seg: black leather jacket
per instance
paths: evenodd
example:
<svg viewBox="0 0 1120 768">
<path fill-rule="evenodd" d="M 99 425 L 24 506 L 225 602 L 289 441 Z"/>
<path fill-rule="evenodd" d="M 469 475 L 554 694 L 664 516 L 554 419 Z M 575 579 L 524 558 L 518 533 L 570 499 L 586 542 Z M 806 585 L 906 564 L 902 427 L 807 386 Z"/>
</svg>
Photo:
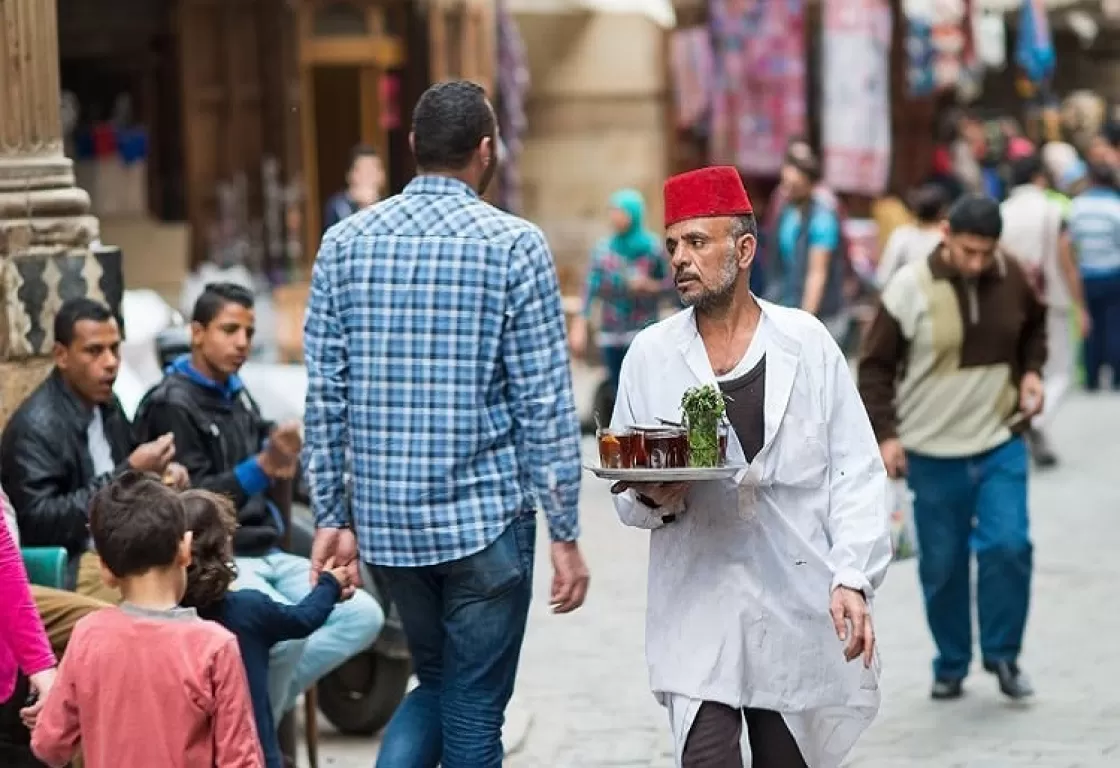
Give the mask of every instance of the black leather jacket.
<svg viewBox="0 0 1120 768">
<path fill-rule="evenodd" d="M 142 401 L 136 414 L 135 433 L 140 442 L 152 440 L 167 432 L 175 434 L 176 459 L 189 473 L 192 487 L 205 489 L 230 497 L 237 506 L 239 526 L 234 536 L 234 551 L 238 556 L 253 557 L 264 555 L 280 544 L 279 513 L 270 508 L 266 488 L 247 493 L 238 476 L 237 467 L 258 454 L 272 427 L 261 415 L 258 407 L 246 390 L 240 389 L 231 397 L 214 384 L 204 383 L 181 371 L 172 370 Z"/>
<path fill-rule="evenodd" d="M 117 468 L 112 472 L 95 476 L 86 433 L 94 414 L 65 384 L 56 369 L 16 410 L 0 437 L 0 484 L 6 491 L 16 512 L 22 544 L 26 546 L 60 546 L 66 548 L 73 558 L 86 551 L 89 543 L 88 508 L 93 495 L 117 474 L 125 470 L 133 447 L 130 425 L 117 400 L 100 407 L 105 431 Z"/>
</svg>

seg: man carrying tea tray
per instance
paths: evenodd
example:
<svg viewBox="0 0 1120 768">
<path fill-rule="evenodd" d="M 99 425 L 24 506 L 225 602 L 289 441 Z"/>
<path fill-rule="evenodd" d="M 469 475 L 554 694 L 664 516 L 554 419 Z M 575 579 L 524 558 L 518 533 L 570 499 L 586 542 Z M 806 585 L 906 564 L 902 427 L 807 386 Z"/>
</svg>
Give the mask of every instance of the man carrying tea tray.
<svg viewBox="0 0 1120 768">
<path fill-rule="evenodd" d="M 758 301 L 747 288 L 757 242 L 753 209 L 736 169 L 716 166 L 673 177 L 665 184 L 666 243 L 678 292 L 687 309 L 637 335 L 623 366 L 613 429 L 682 418 L 682 406 L 695 433 L 689 437 L 693 464 L 711 460 L 711 435 L 695 427 L 716 420 L 724 408 L 731 425 L 726 461 L 745 466 L 733 479 L 690 483 L 616 484 L 615 504 L 624 524 L 651 530 L 646 646 L 652 689 L 669 714 L 681 768 L 809 768 L 837 768 L 878 711 L 878 663 L 871 609 L 872 597 L 890 561 L 887 477 L 869 421 L 844 357 L 824 326 L 809 313 Z"/>
</svg>

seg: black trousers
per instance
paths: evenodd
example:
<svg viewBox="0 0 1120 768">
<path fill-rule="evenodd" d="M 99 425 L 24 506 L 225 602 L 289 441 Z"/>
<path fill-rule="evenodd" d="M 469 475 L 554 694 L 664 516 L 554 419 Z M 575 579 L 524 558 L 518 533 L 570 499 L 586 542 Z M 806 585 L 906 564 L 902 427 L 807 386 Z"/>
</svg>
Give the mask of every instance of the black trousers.
<svg viewBox="0 0 1120 768">
<path fill-rule="evenodd" d="M 686 739 L 682 763 L 683 768 L 744 768 L 740 745 L 744 718 L 746 720 L 752 756 L 752 768 L 808 768 L 794 739 L 790 733 L 781 714 L 770 710 L 750 709 L 738 710 L 719 703 L 703 702 Z"/>
</svg>

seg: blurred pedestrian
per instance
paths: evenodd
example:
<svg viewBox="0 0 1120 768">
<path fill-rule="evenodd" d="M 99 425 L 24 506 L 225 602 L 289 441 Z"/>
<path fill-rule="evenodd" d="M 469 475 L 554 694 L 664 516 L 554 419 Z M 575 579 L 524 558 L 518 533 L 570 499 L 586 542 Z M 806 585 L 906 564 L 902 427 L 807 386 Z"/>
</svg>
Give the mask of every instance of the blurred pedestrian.
<svg viewBox="0 0 1120 768">
<path fill-rule="evenodd" d="M 700 483 L 621 483 L 612 488 L 622 523 L 651 531 L 646 649 L 652 689 L 669 714 L 678 765 L 684 768 L 743 767 L 740 739 L 745 720 L 754 768 L 838 768 L 879 709 L 878 658 L 870 604 L 890 560 L 886 478 L 873 435 L 843 354 L 822 324 L 801 310 L 758 301 L 747 287 L 758 238 L 753 209 L 736 168 L 716 166 L 673 177 L 665 185 L 667 243 L 679 295 L 687 309 L 639 333 L 625 362 L 612 427 L 625 428 L 679 412 L 685 393 L 707 385 L 722 402 L 731 425 L 727 449 L 729 461 L 750 466 L 740 478 Z"/>
<path fill-rule="evenodd" d="M 1073 381 L 1076 363 L 1072 335 L 1076 329 L 1083 333 L 1088 332 L 1090 321 L 1085 304 L 1081 278 L 1074 254 L 1064 208 L 1048 194 L 1050 180 L 1038 155 L 1032 154 L 1016 160 L 1011 167 L 1013 188 L 1008 200 L 1001 205 L 1003 228 L 1001 246 L 1009 255 L 1018 259 L 1047 305 L 1047 329 L 1048 351 L 1044 380 L 1046 389 L 1045 408 L 1027 434 L 1033 460 L 1038 467 L 1052 467 L 1058 461 L 1044 430 L 1050 426 Z"/>
<path fill-rule="evenodd" d="M 404 625 L 419 686 L 409 693 L 384 732 L 377 765 L 501 768 L 501 728 L 513 687 L 531 599 L 537 508 L 543 509 L 552 540 L 552 610 L 565 614 L 582 606 L 590 580 L 579 549 L 580 434 L 573 396 L 564 318 L 555 265 L 539 228 L 480 199 L 496 171 L 497 119 L 482 87 L 464 80 L 432 85 L 416 103 L 410 138 L 419 172 L 402 193 L 352 217 L 326 234 L 314 266 L 304 336 L 308 382 L 305 453 L 312 505 L 318 525 L 312 555 L 314 575 L 332 558 L 352 569 L 352 583 L 359 584 L 358 557 L 380 568 Z"/>
<path fill-rule="evenodd" d="M 637 190 L 623 189 L 611 196 L 609 212 L 612 235 L 598 242 L 592 253 L 581 314 L 573 320 L 570 330 L 570 344 L 573 356 L 582 357 L 587 353 L 590 318 L 596 303 L 601 309 L 596 343 L 608 371 L 612 392 L 616 390 L 623 360 L 630 343 L 639 331 L 658 320 L 663 298 L 672 288 L 672 277 L 659 239 L 645 227 L 645 201 Z"/>
<path fill-rule="evenodd" d="M 821 177 L 819 163 L 807 144 L 791 149 L 782 168 L 781 183 L 785 202 L 778 214 L 775 232 L 769 239 L 773 246 L 769 265 L 770 295 L 775 296 L 780 305 L 800 308 L 821 319 L 837 341 L 847 334 L 850 319 L 844 295 L 844 283 L 847 272 L 847 257 L 840 216 L 836 207 L 824 204 L 815 189 Z"/>
<path fill-rule="evenodd" d="M 903 267 L 888 284 L 866 338 L 858 373 L 861 393 L 879 441 L 883 462 L 893 478 L 905 477 L 913 493 L 921 579 L 928 622 L 937 646 L 932 694 L 935 699 L 959 698 L 972 659 L 971 552 L 976 551 L 978 612 L 983 666 L 998 677 L 1001 692 L 1016 700 L 1034 693 L 1018 662 L 1029 605 L 1032 559 L 1027 507 L 1028 452 L 1022 434 L 1045 403 L 1041 374 L 1046 356 L 1046 310 L 1021 265 L 998 250 L 1003 226 L 998 202 L 982 195 L 965 195 L 950 208 L 942 246 L 925 259 Z"/>
<path fill-rule="evenodd" d="M 1087 388 L 1092 392 L 1100 388 L 1102 368 L 1110 368 L 1112 389 L 1120 391 L 1120 193 L 1116 188 L 1114 170 L 1107 165 L 1095 165 L 1090 170 L 1088 187 L 1073 199 L 1070 214 L 1070 229 L 1078 260 L 1091 326 L 1084 342 L 1083 355 Z"/>
<path fill-rule="evenodd" d="M 876 281 L 881 289 L 900 268 L 913 261 L 927 258 L 942 242 L 943 234 L 942 226 L 948 207 L 948 198 L 943 186 L 935 183 L 926 183 L 911 191 L 908 197 L 909 208 L 917 220 L 914 224 L 903 224 L 892 233 L 883 250 L 876 273 Z"/>
<path fill-rule="evenodd" d="M 346 176 L 346 187 L 331 197 L 324 206 L 322 229 L 324 233 L 337 223 L 359 211 L 374 204 L 380 200 L 385 181 L 385 171 L 383 162 L 373 147 L 365 144 L 358 144 L 350 150 L 350 160 Z"/>
</svg>

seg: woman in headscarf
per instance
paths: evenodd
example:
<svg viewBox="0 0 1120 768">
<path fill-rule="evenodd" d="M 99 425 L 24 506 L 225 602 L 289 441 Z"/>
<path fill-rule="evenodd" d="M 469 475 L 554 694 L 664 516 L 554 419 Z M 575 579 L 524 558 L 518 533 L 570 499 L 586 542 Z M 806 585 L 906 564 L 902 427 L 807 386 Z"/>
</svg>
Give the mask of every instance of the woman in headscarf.
<svg viewBox="0 0 1120 768">
<path fill-rule="evenodd" d="M 672 275 L 658 237 L 644 227 L 645 203 L 641 193 L 631 189 L 622 189 L 610 197 L 609 217 L 612 234 L 597 243 L 593 251 L 585 290 L 582 314 L 574 321 L 570 330 L 570 341 L 573 355 L 581 358 L 587 351 L 590 317 L 596 302 L 601 306 L 596 342 L 609 373 L 612 391 L 617 389 L 623 359 L 630 344 L 639 331 L 658 320 L 661 301 L 672 289 Z"/>
</svg>

